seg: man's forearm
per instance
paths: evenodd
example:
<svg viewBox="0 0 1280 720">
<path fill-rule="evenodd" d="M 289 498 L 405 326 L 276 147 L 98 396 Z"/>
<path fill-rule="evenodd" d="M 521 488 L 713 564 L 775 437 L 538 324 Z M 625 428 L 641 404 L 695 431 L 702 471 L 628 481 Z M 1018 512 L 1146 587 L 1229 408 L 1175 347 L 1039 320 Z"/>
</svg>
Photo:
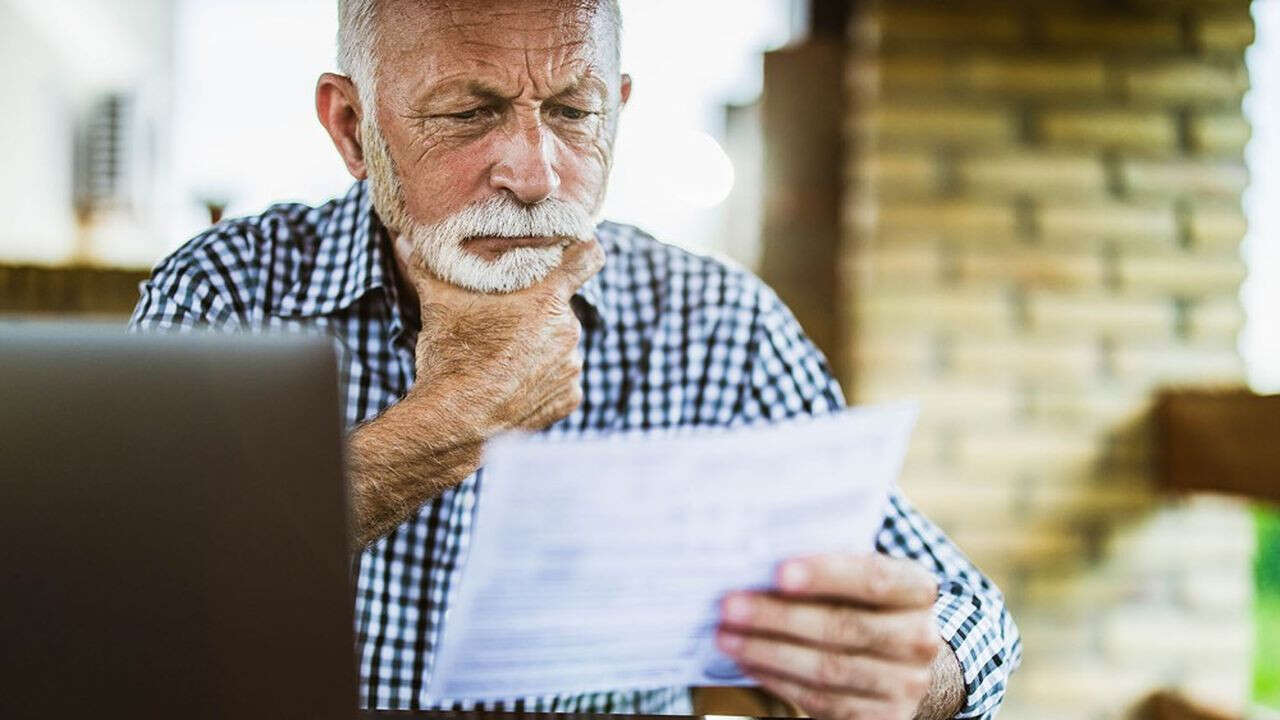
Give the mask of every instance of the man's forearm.
<svg viewBox="0 0 1280 720">
<path fill-rule="evenodd" d="M 953 717 L 965 707 L 966 689 L 961 668 L 952 648 L 944 643 L 938 652 L 930 668 L 931 679 L 929 689 L 919 706 L 915 715 L 916 720 L 945 720 Z"/>
<path fill-rule="evenodd" d="M 409 397 L 375 419 L 353 430 L 347 437 L 347 476 L 352 507 L 352 534 L 359 551 L 418 512 L 422 505 L 463 480 L 480 466 L 484 440 L 479 434 L 458 432 L 456 418 L 447 418 Z"/>
</svg>

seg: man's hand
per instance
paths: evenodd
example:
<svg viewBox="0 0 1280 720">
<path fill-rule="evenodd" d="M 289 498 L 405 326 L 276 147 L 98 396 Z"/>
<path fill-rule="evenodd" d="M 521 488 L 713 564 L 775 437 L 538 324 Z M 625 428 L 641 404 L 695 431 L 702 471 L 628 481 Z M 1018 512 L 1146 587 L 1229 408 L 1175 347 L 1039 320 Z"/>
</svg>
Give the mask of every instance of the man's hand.
<svg viewBox="0 0 1280 720">
<path fill-rule="evenodd" d="M 539 283 L 524 290 L 503 294 L 474 293 L 435 278 L 414 255 L 406 268 L 420 302 L 422 327 L 417 340 L 417 377 L 409 398 L 413 402 L 423 395 L 445 405 L 459 432 L 486 439 L 505 429 L 541 430 L 576 410 L 582 399 L 580 380 L 584 360 L 577 349 L 582 329 L 569 301 L 575 292 L 604 266 L 605 256 L 597 240 L 586 242 L 574 242 L 564 249 L 561 264 Z"/>
<path fill-rule="evenodd" d="M 741 592 L 728 595 L 723 603 L 718 645 L 767 690 L 821 720 L 850 720 L 858 718 L 950 717 L 959 710 L 964 688 L 953 653 L 943 647 L 934 624 L 931 608 L 938 594 L 934 576 L 911 562 L 880 555 L 829 555 L 792 559 L 780 566 L 777 593 Z M 936 656 L 947 661 L 932 668 Z"/>
<path fill-rule="evenodd" d="M 464 290 L 433 277 L 407 249 L 403 237 L 397 239 L 397 260 L 420 304 L 422 323 L 416 346 L 417 373 L 414 385 L 400 402 L 348 435 L 347 462 L 356 549 L 361 549 L 416 513 L 422 504 L 465 479 L 480 465 L 484 441 L 507 429 L 540 430 L 572 413 L 582 401 L 581 378 L 583 360 L 577 348 L 582 328 L 569 303 L 573 294 L 604 265 L 604 253 L 597 241 L 575 242 L 565 249 L 561 264 L 538 284 L 509 294 L 483 294 Z"/>
</svg>

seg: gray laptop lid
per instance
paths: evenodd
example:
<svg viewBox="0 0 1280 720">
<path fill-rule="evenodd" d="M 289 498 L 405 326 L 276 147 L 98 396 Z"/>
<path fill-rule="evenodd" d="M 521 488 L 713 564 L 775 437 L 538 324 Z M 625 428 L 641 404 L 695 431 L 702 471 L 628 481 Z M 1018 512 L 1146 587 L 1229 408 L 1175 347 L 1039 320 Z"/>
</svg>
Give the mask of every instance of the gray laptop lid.
<svg viewBox="0 0 1280 720">
<path fill-rule="evenodd" d="M 333 344 L 322 339 L 227 336 L 129 336 L 103 327 L 0 324 L 0 669 L 0 718 L 23 718 L 352 718 L 355 704 L 350 570 L 341 461 L 341 425 Z"/>
</svg>

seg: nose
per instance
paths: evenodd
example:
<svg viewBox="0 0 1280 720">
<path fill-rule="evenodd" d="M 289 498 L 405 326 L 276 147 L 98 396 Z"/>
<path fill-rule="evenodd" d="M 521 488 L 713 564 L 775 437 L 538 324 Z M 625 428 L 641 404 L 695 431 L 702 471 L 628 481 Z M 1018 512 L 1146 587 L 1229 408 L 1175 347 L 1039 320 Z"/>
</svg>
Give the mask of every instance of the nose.
<svg viewBox="0 0 1280 720">
<path fill-rule="evenodd" d="M 506 142 L 502 144 L 498 161 L 492 166 L 490 174 L 490 185 L 496 189 L 509 191 L 522 203 L 533 204 L 551 197 L 560 186 L 560 178 L 554 167 L 555 156 L 553 144 L 549 136 L 550 130 L 537 120 L 511 132 Z"/>
</svg>

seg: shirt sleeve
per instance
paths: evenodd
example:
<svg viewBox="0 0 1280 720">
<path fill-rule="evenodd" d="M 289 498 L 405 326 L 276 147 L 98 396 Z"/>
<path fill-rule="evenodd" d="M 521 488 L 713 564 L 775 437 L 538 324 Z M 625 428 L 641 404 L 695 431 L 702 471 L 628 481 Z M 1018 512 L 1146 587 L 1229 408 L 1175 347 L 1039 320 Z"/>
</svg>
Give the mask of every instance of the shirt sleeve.
<svg viewBox="0 0 1280 720">
<path fill-rule="evenodd" d="M 939 582 L 939 595 L 933 607 L 941 636 L 954 652 L 960 664 L 966 686 L 966 704 L 956 718 L 992 718 L 1003 701 L 1008 679 L 1021 662 L 1021 638 L 998 588 L 934 524 L 915 509 L 896 486 L 891 490 L 884 524 L 877 535 L 876 550 L 890 556 L 914 560 L 933 572 Z M 822 354 L 805 335 L 791 313 L 769 289 L 761 287 L 751 345 L 748 349 L 751 405 L 750 415 L 773 419 L 828 412 L 844 406 L 843 395 Z"/>
<path fill-rule="evenodd" d="M 201 329 L 232 331 L 244 327 L 244 304 L 239 299 L 242 281 L 222 257 L 226 252 L 218 248 L 216 237 L 207 235 L 196 238 L 168 257 L 155 267 L 150 278 L 140 284 L 140 298 L 128 325 L 130 332 L 177 332 Z"/>
</svg>

